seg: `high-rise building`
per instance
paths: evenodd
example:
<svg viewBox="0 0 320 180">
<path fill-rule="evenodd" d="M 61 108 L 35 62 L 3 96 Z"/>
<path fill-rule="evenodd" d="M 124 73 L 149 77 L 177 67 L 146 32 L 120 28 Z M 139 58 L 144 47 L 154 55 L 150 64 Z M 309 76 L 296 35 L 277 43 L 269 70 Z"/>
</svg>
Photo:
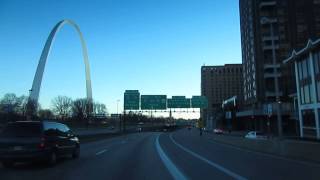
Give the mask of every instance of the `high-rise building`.
<svg viewBox="0 0 320 180">
<path fill-rule="evenodd" d="M 242 100 L 243 94 L 242 64 L 227 64 L 223 66 L 202 66 L 201 71 L 201 95 L 207 97 L 208 101 L 208 108 L 203 110 L 201 115 L 207 127 L 212 127 L 213 124 L 209 125 L 211 122 L 216 121 L 219 117 L 219 113 L 221 113 L 221 107 L 223 101 L 234 96 L 237 96 L 239 100 Z"/>
<path fill-rule="evenodd" d="M 243 72 L 244 102 L 248 108 L 257 110 L 250 113 L 242 113 L 242 115 L 252 116 L 263 115 L 263 109 L 265 109 L 266 105 L 276 101 L 281 103 L 285 107 L 287 102 L 291 101 L 289 96 L 295 92 L 295 85 L 293 67 L 282 65 L 282 61 L 289 56 L 293 49 L 301 48 L 307 43 L 308 39 L 314 39 L 320 36 L 320 0 L 239 0 L 242 52 Z M 278 80 L 279 89 L 276 93 L 276 79 Z M 275 98 L 278 96 L 280 99 Z"/>
</svg>

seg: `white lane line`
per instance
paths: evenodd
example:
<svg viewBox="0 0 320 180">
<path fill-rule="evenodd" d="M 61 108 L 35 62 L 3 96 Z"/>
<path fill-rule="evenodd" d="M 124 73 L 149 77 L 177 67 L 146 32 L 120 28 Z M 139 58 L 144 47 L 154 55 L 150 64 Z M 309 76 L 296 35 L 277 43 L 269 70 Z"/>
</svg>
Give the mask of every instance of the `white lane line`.
<svg viewBox="0 0 320 180">
<path fill-rule="evenodd" d="M 105 150 L 102 150 L 96 153 L 96 156 L 98 156 L 106 152 L 107 150 L 108 149 L 103 149 Z"/>
<path fill-rule="evenodd" d="M 211 161 L 192 151 L 186 148 L 180 144 L 175 141 L 172 137 L 172 134 L 170 134 L 170 138 L 172 142 L 186 152 L 203 161 L 217 169 L 234 178 L 238 180 L 246 180 L 248 179 L 231 171 L 218 164 Z"/>
<path fill-rule="evenodd" d="M 159 139 L 160 135 L 158 135 L 155 143 L 157 151 L 162 161 L 170 173 L 172 177 L 176 180 L 186 180 L 188 179 L 175 165 L 165 153 L 162 149 L 159 143 Z"/>
<path fill-rule="evenodd" d="M 262 152 L 255 151 L 246 149 L 245 148 L 237 147 L 236 146 L 223 143 L 218 142 L 214 140 L 209 140 L 209 142 L 213 144 L 217 144 L 221 146 L 224 146 L 233 149 L 241 151 L 248 153 L 250 153 L 263 156 L 270 158 L 278 159 L 288 161 L 295 163 L 297 163 L 310 166 L 320 166 L 320 164 L 315 163 L 311 162 L 302 161 L 294 159 L 292 159 L 275 155 Z"/>
</svg>

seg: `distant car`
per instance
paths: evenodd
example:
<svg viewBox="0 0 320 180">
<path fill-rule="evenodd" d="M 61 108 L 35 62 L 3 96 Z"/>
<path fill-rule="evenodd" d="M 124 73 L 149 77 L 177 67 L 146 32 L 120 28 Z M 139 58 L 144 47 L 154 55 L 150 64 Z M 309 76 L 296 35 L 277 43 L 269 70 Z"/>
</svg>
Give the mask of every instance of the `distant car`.
<svg viewBox="0 0 320 180">
<path fill-rule="evenodd" d="M 245 136 L 245 138 L 252 139 L 267 139 L 267 137 L 264 133 L 256 131 L 252 131 L 248 132 Z"/>
<path fill-rule="evenodd" d="M 217 128 L 212 131 L 216 134 L 223 134 L 223 130 L 219 128 Z"/>
<path fill-rule="evenodd" d="M 163 126 L 163 129 L 162 127 L 163 132 L 170 132 L 175 130 L 176 129 L 176 125 L 171 124 L 167 123 Z"/>
<path fill-rule="evenodd" d="M 0 133 L 0 161 L 4 167 L 12 167 L 17 162 L 33 162 L 37 161 L 46 162 L 50 165 L 54 165 L 59 157 L 70 155 L 74 158 L 78 158 L 80 155 L 80 145 L 79 140 L 66 125 L 59 123 L 55 122 L 43 121 L 44 122 L 36 121 L 22 121 L 16 122 L 8 123 Z"/>
<path fill-rule="evenodd" d="M 113 126 L 109 127 L 113 130 L 116 128 Z"/>
</svg>

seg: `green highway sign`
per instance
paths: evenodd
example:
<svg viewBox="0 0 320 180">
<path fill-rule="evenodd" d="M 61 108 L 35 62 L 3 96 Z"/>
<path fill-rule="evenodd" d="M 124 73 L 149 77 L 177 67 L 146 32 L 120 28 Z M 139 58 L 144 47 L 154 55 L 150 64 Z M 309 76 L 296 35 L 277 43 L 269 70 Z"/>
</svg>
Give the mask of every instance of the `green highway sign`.
<svg viewBox="0 0 320 180">
<path fill-rule="evenodd" d="M 191 103 L 191 107 L 194 108 L 207 108 L 208 106 L 208 101 L 206 97 L 204 96 L 192 96 Z"/>
<path fill-rule="evenodd" d="M 203 109 L 208 107 L 208 101 L 206 97 L 204 96 L 192 96 L 192 98 L 187 98 L 184 96 L 171 96 L 173 97 L 169 99 L 168 100 L 166 95 L 140 95 L 140 92 L 137 90 L 126 90 L 124 94 L 124 110 L 140 110 L 138 109 L 145 110 L 165 110 L 168 108 L 199 108 Z"/>
<path fill-rule="evenodd" d="M 172 98 L 167 100 L 167 107 L 170 108 L 188 108 L 192 107 L 190 105 L 190 99 L 188 99 L 184 96 L 172 96 Z"/>
<path fill-rule="evenodd" d="M 167 96 L 165 95 L 141 95 L 141 109 L 144 110 L 165 110 L 167 107 Z"/>
<path fill-rule="evenodd" d="M 124 110 L 139 110 L 140 102 L 140 94 L 138 90 L 126 90 L 124 94 Z"/>
</svg>

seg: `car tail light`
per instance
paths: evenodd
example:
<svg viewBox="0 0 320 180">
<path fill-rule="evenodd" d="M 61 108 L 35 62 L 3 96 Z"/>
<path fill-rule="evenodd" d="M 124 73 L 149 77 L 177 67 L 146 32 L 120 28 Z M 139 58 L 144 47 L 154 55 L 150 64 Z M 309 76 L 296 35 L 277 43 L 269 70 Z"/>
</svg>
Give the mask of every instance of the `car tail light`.
<svg viewBox="0 0 320 180">
<path fill-rule="evenodd" d="M 41 149 L 45 148 L 45 138 L 43 136 L 40 141 L 39 148 Z"/>
</svg>

